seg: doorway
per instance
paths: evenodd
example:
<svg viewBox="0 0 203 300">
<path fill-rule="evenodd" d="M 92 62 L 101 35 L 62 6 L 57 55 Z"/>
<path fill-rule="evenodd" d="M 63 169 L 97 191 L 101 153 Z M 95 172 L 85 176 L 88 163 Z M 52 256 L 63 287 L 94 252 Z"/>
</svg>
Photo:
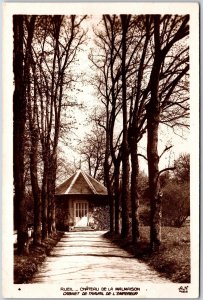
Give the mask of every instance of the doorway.
<svg viewBox="0 0 203 300">
<path fill-rule="evenodd" d="M 88 226 L 88 202 L 86 201 L 76 201 L 74 204 L 74 211 L 75 227 L 84 227 Z"/>
</svg>

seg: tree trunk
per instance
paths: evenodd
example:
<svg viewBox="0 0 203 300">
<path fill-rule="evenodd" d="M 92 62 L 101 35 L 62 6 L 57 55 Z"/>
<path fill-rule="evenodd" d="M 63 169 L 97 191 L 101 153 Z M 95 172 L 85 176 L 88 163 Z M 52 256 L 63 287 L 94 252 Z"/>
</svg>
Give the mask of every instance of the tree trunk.
<svg viewBox="0 0 203 300">
<path fill-rule="evenodd" d="M 151 211 L 150 232 L 150 241 L 151 249 L 154 250 L 158 249 L 161 243 L 161 222 L 162 214 L 161 210 L 162 206 L 161 199 L 161 195 L 159 177 L 159 169 L 158 165 L 159 163 L 158 148 L 157 150 L 158 142 L 158 137 L 159 115 L 159 111 L 153 113 L 148 109 L 148 118 L 147 122 L 148 132 L 148 143 L 147 147 L 148 163 L 149 180 L 150 200 Z"/>
<path fill-rule="evenodd" d="M 115 203 L 114 196 L 113 196 L 111 191 L 110 193 L 108 192 L 110 203 L 110 232 L 113 233 L 115 229 L 114 230 L 115 226 L 114 221 L 114 217 L 115 209 L 114 211 L 115 207 Z"/>
<path fill-rule="evenodd" d="M 127 53 L 126 44 L 126 37 L 129 21 L 129 16 L 125 15 L 121 15 L 122 31 L 122 100 L 123 122 L 123 132 L 122 155 L 122 227 L 121 234 L 123 238 L 127 237 L 129 234 L 129 196 L 130 198 L 129 189 L 129 156 L 128 135 L 128 122 L 127 115 L 128 115 L 127 111 L 126 88 L 126 51 Z"/>
<path fill-rule="evenodd" d="M 14 218 L 16 223 L 17 231 L 17 240 L 18 254 L 27 254 L 29 250 L 28 247 L 27 217 L 25 193 L 24 172 L 24 144 L 25 138 L 24 136 L 25 132 L 26 112 L 26 102 L 24 82 L 24 70 L 23 65 L 24 61 L 23 48 L 23 40 L 24 36 L 23 23 L 23 16 L 19 15 L 15 15 L 13 18 L 14 44 L 14 52 L 13 67 L 15 84 L 15 88 L 13 98 L 13 110 L 14 132 L 14 157 L 13 155 L 14 163 L 14 185 L 15 189 L 14 204 Z"/>
<path fill-rule="evenodd" d="M 150 194 L 151 208 L 151 227 L 150 231 L 151 249 L 156 250 L 161 243 L 161 230 L 162 208 L 161 197 L 162 199 L 162 193 L 160 189 L 159 170 L 158 141 L 158 129 L 160 120 L 161 108 L 160 110 L 161 99 L 159 99 L 159 85 L 161 69 L 162 65 L 166 58 L 169 51 L 174 44 L 189 34 L 189 25 L 188 27 L 189 16 L 184 16 L 182 23 L 175 33 L 173 31 L 171 26 L 170 33 L 169 41 L 164 47 L 163 43 L 163 29 L 160 23 L 160 15 L 153 15 L 154 29 L 154 60 L 151 73 L 150 80 L 150 85 L 151 97 L 149 102 L 146 107 L 147 115 L 147 133 L 148 131 L 147 140 L 147 149 L 148 161 L 149 181 Z M 168 99 L 173 91 L 173 88 L 177 84 L 180 79 L 187 71 L 189 67 L 186 67 L 177 77 L 174 81 L 172 87 L 169 91 Z M 162 32 L 160 35 L 160 30 L 162 30 Z"/>
<path fill-rule="evenodd" d="M 56 162 L 56 154 L 57 153 L 53 154 L 51 159 L 49 173 L 49 195 L 49 213 L 48 226 L 48 230 L 50 234 L 52 234 L 56 232 L 56 228 L 55 213 L 55 184 L 57 163 Z"/>
<path fill-rule="evenodd" d="M 159 87 L 159 80 L 162 58 L 161 59 L 160 38 L 160 16 L 155 14 L 154 19 L 154 32 L 155 50 L 155 54 L 153 66 L 150 79 L 151 83 L 151 97 L 149 103 L 146 107 L 147 115 L 147 150 L 148 162 L 149 184 L 150 196 L 151 214 L 150 237 L 150 243 L 152 251 L 158 249 L 161 243 L 161 220 L 162 216 L 161 211 L 162 206 L 161 201 L 161 195 L 159 177 L 159 166 L 158 143 L 158 130 L 160 119 L 160 110 Z"/>
<path fill-rule="evenodd" d="M 129 161 L 127 156 L 127 160 L 123 160 L 123 164 L 122 183 L 122 196 L 121 194 L 122 200 L 122 225 L 121 234 L 123 238 L 125 238 L 129 236 L 130 223 L 129 218 L 129 196 L 130 196 L 129 189 Z"/>
<path fill-rule="evenodd" d="M 119 223 L 120 215 L 120 177 L 120 171 L 119 173 L 120 166 L 120 162 L 119 162 L 115 165 L 114 178 L 114 188 L 115 206 L 115 233 L 118 234 L 120 233 L 120 221 Z"/>
<path fill-rule="evenodd" d="M 108 160 L 109 157 L 107 151 L 106 152 L 105 157 L 104 168 L 105 176 L 105 180 L 107 188 L 109 198 L 110 206 L 110 232 L 113 233 L 114 231 L 115 226 L 114 221 L 114 206 L 115 208 L 114 198 L 112 193 L 112 189 L 110 179 L 110 168 Z"/>
<path fill-rule="evenodd" d="M 137 150 L 137 138 L 133 137 L 131 141 L 131 169 L 132 167 L 131 176 L 131 199 L 132 219 L 132 240 L 135 244 L 136 243 L 138 242 L 140 237 L 139 222 L 139 215 L 138 211 L 139 205 L 138 186 L 138 180 L 139 168 Z"/>
<path fill-rule="evenodd" d="M 46 158 L 44 161 L 44 168 L 42 184 L 41 198 L 42 200 L 42 238 L 44 241 L 47 237 L 48 239 L 48 186 L 47 188 L 48 182 L 47 175 L 48 169 L 46 161 Z"/>
<path fill-rule="evenodd" d="M 38 149 L 39 133 L 37 127 L 37 116 L 38 112 L 37 105 L 37 93 L 36 80 L 35 67 L 33 64 L 33 60 L 31 46 L 32 41 L 34 33 L 34 28 L 36 16 L 32 16 L 29 23 L 27 25 L 28 34 L 26 52 L 25 73 L 25 80 L 27 91 L 27 112 L 29 120 L 30 140 L 31 144 L 30 149 L 30 171 L 32 191 L 34 202 L 34 230 L 33 243 L 36 245 L 41 244 L 41 193 L 38 182 Z M 32 63 L 32 69 L 34 73 L 34 83 L 33 92 L 34 96 L 32 96 L 31 89 L 31 80 L 30 69 Z"/>
<path fill-rule="evenodd" d="M 33 243 L 36 245 L 41 244 L 41 194 L 40 189 L 38 183 L 38 171 L 37 167 L 38 163 L 38 159 L 37 155 L 38 151 L 38 134 L 37 129 L 32 129 L 31 132 L 31 143 L 30 164 L 30 171 L 31 177 L 32 191 L 34 202 L 34 236 Z"/>
</svg>

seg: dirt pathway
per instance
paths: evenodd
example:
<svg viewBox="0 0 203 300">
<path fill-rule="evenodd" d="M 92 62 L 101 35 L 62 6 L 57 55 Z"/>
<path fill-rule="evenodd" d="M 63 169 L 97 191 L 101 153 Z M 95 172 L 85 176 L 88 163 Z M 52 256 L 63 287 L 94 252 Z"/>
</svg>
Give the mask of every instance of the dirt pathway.
<svg viewBox="0 0 203 300">
<path fill-rule="evenodd" d="M 102 236 L 104 232 L 71 232 L 65 233 L 61 240 L 56 246 L 49 257 L 48 256 L 42 265 L 38 273 L 36 273 L 31 283 L 62 283 L 78 285 L 83 284 L 89 285 L 106 284 L 116 286 L 138 282 L 163 283 L 169 283 L 171 282 L 162 277 L 155 271 L 151 269 L 144 263 L 140 262 L 131 255 L 110 242 Z"/>
</svg>

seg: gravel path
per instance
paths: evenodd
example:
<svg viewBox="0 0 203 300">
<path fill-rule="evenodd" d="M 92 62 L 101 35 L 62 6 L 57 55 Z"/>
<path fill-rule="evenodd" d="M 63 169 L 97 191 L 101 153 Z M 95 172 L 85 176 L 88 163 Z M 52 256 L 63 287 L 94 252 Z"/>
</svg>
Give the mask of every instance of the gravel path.
<svg viewBox="0 0 203 300">
<path fill-rule="evenodd" d="M 158 283 L 170 283 L 170 281 L 162 277 L 155 271 L 150 268 L 144 263 L 140 262 L 124 250 L 113 244 L 102 236 L 104 232 L 99 232 L 92 231 L 88 232 L 69 232 L 64 234 L 64 235 L 53 250 L 50 256 L 46 258 L 39 271 L 35 275 L 31 283 L 62 283 L 78 285 L 95 285 L 99 284 L 116 286 L 133 284 L 141 282 Z"/>
</svg>

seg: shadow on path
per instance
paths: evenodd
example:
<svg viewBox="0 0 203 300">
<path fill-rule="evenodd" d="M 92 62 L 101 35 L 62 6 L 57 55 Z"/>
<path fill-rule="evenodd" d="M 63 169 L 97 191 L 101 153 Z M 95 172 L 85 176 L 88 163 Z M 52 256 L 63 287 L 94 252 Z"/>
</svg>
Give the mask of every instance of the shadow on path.
<svg viewBox="0 0 203 300">
<path fill-rule="evenodd" d="M 82 284 L 90 284 L 95 286 L 99 285 L 108 286 L 133 285 L 137 282 L 164 283 L 170 283 L 170 281 L 164 278 L 144 263 L 139 261 L 126 251 L 120 248 L 104 238 L 103 236 L 104 232 L 70 232 L 64 233 L 64 235 L 48 257 L 41 266 L 39 270 L 35 275 L 31 283 L 64 283 L 68 284 L 68 282 L 72 283 L 76 286 L 80 286 Z"/>
</svg>

